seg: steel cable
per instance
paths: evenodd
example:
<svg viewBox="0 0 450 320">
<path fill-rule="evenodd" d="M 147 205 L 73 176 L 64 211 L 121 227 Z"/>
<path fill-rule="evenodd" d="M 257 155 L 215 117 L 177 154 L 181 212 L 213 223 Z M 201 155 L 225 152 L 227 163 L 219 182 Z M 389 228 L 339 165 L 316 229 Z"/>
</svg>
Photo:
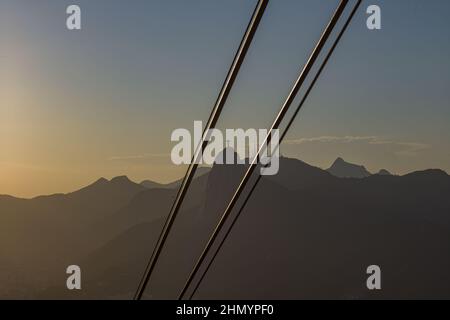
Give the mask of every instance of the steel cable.
<svg viewBox="0 0 450 320">
<path fill-rule="evenodd" d="M 269 1 L 270 0 L 259 0 L 257 4 L 239 47 L 216 102 L 209 117 L 202 136 L 202 142 L 196 147 L 196 151 L 189 166 L 172 206 L 170 212 L 165 221 L 164 225 L 150 259 L 147 265 L 134 297 L 135 300 L 140 300 L 147 286 L 171 229 L 180 209 L 196 171 L 199 157 L 203 152 L 207 145 L 206 135 L 210 129 L 215 127 L 233 85 L 241 67 Z"/>
<path fill-rule="evenodd" d="M 262 145 L 241 181 L 233 196 L 215 228 L 204 249 L 189 276 L 178 298 L 178 299 L 182 300 L 186 293 L 218 235 L 229 216 L 251 176 L 257 166 L 257 160 L 264 146 L 269 144 L 272 136 L 272 132 L 278 128 L 284 118 L 295 98 L 298 92 L 302 86 L 314 65 L 327 41 L 343 13 L 348 4 L 349 0 L 341 0 L 341 1 L 324 31 L 321 36 L 300 74 L 286 100 L 281 108 Z"/>
</svg>

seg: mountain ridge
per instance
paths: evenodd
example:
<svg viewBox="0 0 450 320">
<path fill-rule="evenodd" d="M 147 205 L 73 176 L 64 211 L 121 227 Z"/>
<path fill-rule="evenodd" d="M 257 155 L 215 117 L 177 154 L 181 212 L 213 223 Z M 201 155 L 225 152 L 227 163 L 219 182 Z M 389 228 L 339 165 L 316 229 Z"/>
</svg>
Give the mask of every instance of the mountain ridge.
<svg viewBox="0 0 450 320">
<path fill-rule="evenodd" d="M 372 175 L 363 165 L 357 165 L 352 163 L 346 162 L 342 157 L 338 157 L 331 166 L 331 167 L 326 170 L 333 175 L 340 178 L 366 178 Z"/>
<path fill-rule="evenodd" d="M 449 257 L 440 254 L 450 249 L 450 200 L 439 195 L 450 193 L 450 177 L 441 170 L 426 170 L 403 176 L 372 176 L 361 179 L 344 179 L 335 177 L 323 170 L 296 159 L 280 158 L 280 172 L 278 176 L 264 176 L 246 206 L 230 237 L 198 292 L 198 298 L 230 299 L 268 298 L 277 299 L 339 298 L 354 297 L 366 298 L 387 297 L 413 298 L 428 297 L 450 297 Z M 181 283 L 203 248 L 208 236 L 227 204 L 246 166 L 214 166 L 209 176 L 205 205 L 181 213 L 166 249 L 167 255 L 161 262 L 152 284 L 152 295 L 147 298 L 169 299 L 177 294 Z M 113 292 L 116 296 L 131 297 L 133 288 L 147 261 L 142 257 L 146 251 L 144 243 L 153 249 L 162 220 L 155 220 L 132 226 L 92 254 L 85 264 L 96 269 L 89 279 L 105 284 L 92 291 L 93 296 L 101 298 Z M 373 260 L 381 264 L 390 280 L 390 286 L 375 296 L 361 285 L 361 274 Z M 112 264 L 122 276 L 121 281 L 113 282 L 115 273 L 108 270 Z M 440 264 L 433 264 L 433 273 L 425 273 L 431 260 Z M 267 279 L 267 270 L 271 270 L 271 277 Z M 411 284 L 410 278 L 414 278 L 418 281 Z M 430 283 L 435 290 L 430 292 Z M 109 261 L 104 266 L 101 261 Z"/>
<path fill-rule="evenodd" d="M 339 282 L 339 290 L 322 279 L 327 269 L 320 264 L 338 272 L 357 262 L 361 264 L 373 259 L 396 268 L 405 261 L 418 268 L 411 269 L 419 275 L 428 261 L 437 261 L 436 248 L 443 252 L 450 251 L 450 241 L 446 242 L 450 227 L 450 177 L 445 171 L 437 169 L 415 171 L 403 176 L 372 175 L 361 179 L 339 178 L 324 170 L 297 159 L 280 157 L 280 172 L 274 176 L 264 176 L 246 206 L 227 247 L 212 282 L 205 284 L 204 291 L 217 298 L 232 297 L 248 298 L 261 292 L 270 292 L 272 298 L 292 298 L 324 297 L 323 293 L 317 290 L 317 283 L 332 297 L 362 293 L 343 282 Z M 40 298 L 49 297 L 40 288 L 65 283 L 63 269 L 78 260 L 86 272 L 86 297 L 106 298 L 112 296 L 126 296 L 142 272 L 147 256 L 169 211 L 177 192 L 176 188 L 146 188 L 122 176 L 109 180 L 102 178 L 73 193 L 22 200 L 0 195 L 0 250 L 6 261 L 0 261 L 0 267 L 21 266 L 21 269 L 7 270 L 5 275 L 13 274 L 17 279 L 14 288 L 26 287 Z M 155 280 L 159 293 L 157 297 L 170 298 L 184 279 L 183 275 L 195 261 L 231 197 L 248 165 L 216 165 L 208 173 L 194 179 L 176 221 L 168 243 L 167 256 Z M 258 280 L 265 272 L 261 264 L 273 271 L 273 279 L 264 284 Z M 25 282 L 28 274 L 47 274 L 48 280 L 35 279 Z M 50 295 L 55 298 L 70 296 L 66 289 Z M 435 277 L 447 277 L 439 270 L 428 276 L 435 283 Z M 245 284 L 245 290 L 236 291 L 235 278 Z M 271 291 L 270 287 L 283 283 L 287 290 Z M 441 257 L 442 268 L 450 266 L 450 262 Z M 399 288 L 403 287 L 413 292 L 407 282 L 398 284 Z M 357 284 L 360 279 L 353 279 L 353 272 L 345 275 Z M 405 278 L 411 278 L 416 273 L 406 273 Z M 440 294 L 450 297 L 443 288 Z M 230 270 L 238 270 L 234 277 Z M 20 292 L 12 297 L 22 297 Z M 120 277 L 114 271 L 120 269 Z"/>
</svg>

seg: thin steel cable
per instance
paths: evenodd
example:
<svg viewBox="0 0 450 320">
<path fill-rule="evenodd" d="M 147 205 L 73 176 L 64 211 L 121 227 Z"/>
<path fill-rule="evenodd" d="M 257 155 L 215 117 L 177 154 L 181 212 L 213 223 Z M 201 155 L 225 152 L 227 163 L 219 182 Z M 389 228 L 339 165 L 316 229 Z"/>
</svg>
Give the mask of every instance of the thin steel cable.
<svg viewBox="0 0 450 320">
<path fill-rule="evenodd" d="M 228 205 L 217 225 L 206 245 L 202 253 L 194 267 L 178 298 L 180 300 L 183 298 L 187 291 L 205 258 L 212 246 L 218 234 L 226 221 L 257 165 L 257 161 L 265 145 L 268 146 L 271 140 L 272 134 L 273 131 L 278 128 L 289 109 L 297 94 L 307 77 L 314 64 L 321 52 L 329 37 L 348 4 L 349 0 L 341 0 L 341 1 L 311 54 L 307 62 L 301 72 L 286 100 L 275 119 L 273 124 L 266 137 L 264 142 L 261 146 L 240 183 Z"/>
<path fill-rule="evenodd" d="M 210 129 L 215 127 L 233 85 L 241 67 L 269 1 L 270 0 L 259 0 L 256 6 L 252 16 L 229 71 L 223 85 L 219 95 L 210 115 L 202 136 L 202 142 L 196 147 L 196 151 L 189 166 L 172 206 L 170 212 L 165 221 L 164 226 L 140 282 L 134 297 L 135 301 L 141 299 L 150 279 L 163 248 L 180 208 L 198 166 L 198 160 L 209 142 L 206 139 L 206 134 Z"/>
<path fill-rule="evenodd" d="M 345 32 L 350 24 L 362 1 L 363 0 L 358 0 L 342 29 L 335 41 L 313 80 L 293 115 L 290 121 L 286 127 L 280 139 L 280 143 L 282 142 L 301 109 L 308 98 L 317 81 L 335 50 Z M 204 279 L 222 248 L 225 242 L 229 236 L 237 221 L 255 190 L 263 175 L 258 175 L 257 179 L 248 194 L 238 212 L 233 219 L 233 220 L 210 260 L 205 269 L 202 273 L 194 288 L 188 298 L 191 300 L 199 288 Z"/>
</svg>

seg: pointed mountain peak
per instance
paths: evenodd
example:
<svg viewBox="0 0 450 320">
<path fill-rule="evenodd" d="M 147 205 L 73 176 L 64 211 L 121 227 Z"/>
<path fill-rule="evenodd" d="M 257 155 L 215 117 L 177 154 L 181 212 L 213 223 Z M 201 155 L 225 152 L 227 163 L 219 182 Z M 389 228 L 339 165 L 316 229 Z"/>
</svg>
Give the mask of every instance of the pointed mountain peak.
<svg viewBox="0 0 450 320">
<path fill-rule="evenodd" d="M 334 161 L 333 165 L 344 163 L 346 163 L 344 159 L 340 157 L 339 157 Z"/>
<path fill-rule="evenodd" d="M 103 184 L 109 182 L 106 178 L 102 177 L 100 178 L 95 182 L 93 183 L 96 184 Z"/>
<path fill-rule="evenodd" d="M 103 178 L 101 178 L 90 184 L 85 187 L 84 187 L 80 190 L 87 189 L 98 188 L 104 186 L 108 184 L 109 182 L 108 180 L 102 177 Z"/>
<path fill-rule="evenodd" d="M 386 176 L 390 176 L 392 175 L 389 171 L 385 169 L 381 169 L 377 174 L 378 175 Z"/>
<path fill-rule="evenodd" d="M 327 171 L 333 175 L 340 178 L 363 178 L 367 177 L 371 175 L 364 166 L 350 163 L 345 161 L 342 157 L 338 157 L 333 164 Z"/>
</svg>

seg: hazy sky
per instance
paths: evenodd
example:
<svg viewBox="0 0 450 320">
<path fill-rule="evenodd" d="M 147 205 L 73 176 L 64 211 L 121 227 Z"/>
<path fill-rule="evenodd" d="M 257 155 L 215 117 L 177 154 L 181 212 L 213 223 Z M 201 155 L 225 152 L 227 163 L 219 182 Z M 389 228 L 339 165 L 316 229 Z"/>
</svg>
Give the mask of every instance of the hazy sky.
<svg viewBox="0 0 450 320">
<path fill-rule="evenodd" d="M 192 128 L 194 120 L 206 120 L 256 3 L 252 0 L 128 0 L 0 0 L 0 193 L 26 197 L 74 190 L 103 176 L 107 178 L 124 174 L 137 181 L 149 178 L 166 183 L 181 176 L 185 168 L 171 164 L 169 154 L 171 149 L 170 134 L 174 128 Z M 383 168 L 399 174 L 432 167 L 450 171 L 450 64 L 448 60 L 450 53 L 450 2 L 446 0 L 413 0 L 375 1 L 365 2 L 291 131 L 283 153 L 326 168 L 340 155 L 349 161 L 364 164 L 373 172 Z M 268 127 L 336 6 L 338 0 L 271 0 L 219 125 L 232 128 Z M 82 31 L 67 31 L 65 8 L 70 4 L 79 4 L 82 10 Z M 379 4 L 382 9 L 382 31 L 369 31 L 366 27 L 366 9 L 369 4 Z"/>
</svg>

